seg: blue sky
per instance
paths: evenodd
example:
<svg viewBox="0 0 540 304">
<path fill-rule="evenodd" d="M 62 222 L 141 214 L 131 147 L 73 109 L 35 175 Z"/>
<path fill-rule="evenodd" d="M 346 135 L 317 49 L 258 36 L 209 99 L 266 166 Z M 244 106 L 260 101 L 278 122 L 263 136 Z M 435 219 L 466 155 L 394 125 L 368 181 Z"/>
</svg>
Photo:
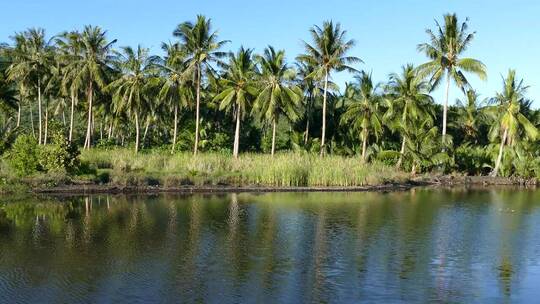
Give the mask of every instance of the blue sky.
<svg viewBox="0 0 540 304">
<path fill-rule="evenodd" d="M 389 73 L 399 71 L 401 66 L 406 63 L 420 64 L 425 61 L 424 56 L 416 51 L 416 44 L 426 41 L 425 28 L 434 26 L 434 18 L 441 20 L 443 13 L 456 12 L 460 18 L 470 17 L 470 29 L 475 30 L 478 35 L 465 55 L 482 60 L 488 66 L 488 82 L 483 82 L 471 76 L 470 81 L 483 97 L 491 96 L 501 87 L 501 74 L 505 74 L 509 68 L 514 68 L 530 87 L 529 96 L 536 100 L 535 106 L 540 108 L 540 17 L 540 1 L 528 0 L 519 1 L 483 0 L 440 0 L 364 1 L 354 0 L 332 1 L 305 0 L 283 1 L 232 0 L 168 1 L 163 0 L 145 1 L 111 0 L 76 1 L 60 0 L 12 0 L 2 4 L 3 15 L 0 24 L 0 41 L 7 42 L 14 32 L 30 27 L 43 27 L 51 35 L 88 24 L 99 25 L 108 30 L 110 38 L 118 38 L 118 45 L 143 45 L 151 48 L 153 52 L 160 53 L 159 43 L 173 39 L 171 33 L 178 23 L 194 19 L 197 14 L 203 14 L 211 18 L 222 39 L 232 40 L 227 48 L 235 50 L 241 45 L 261 51 L 268 44 L 285 49 L 290 61 L 302 51 L 302 39 L 309 39 L 308 32 L 309 27 L 329 19 L 340 22 L 348 32 L 348 37 L 357 40 L 357 45 L 351 54 L 361 58 L 365 63 L 357 67 L 372 72 L 376 81 L 383 81 Z M 351 76 L 345 74 L 335 75 L 335 81 L 341 84 Z M 455 87 L 451 92 L 451 101 L 462 95 Z M 439 90 L 433 93 L 437 102 L 443 98 L 443 92 Z"/>
</svg>

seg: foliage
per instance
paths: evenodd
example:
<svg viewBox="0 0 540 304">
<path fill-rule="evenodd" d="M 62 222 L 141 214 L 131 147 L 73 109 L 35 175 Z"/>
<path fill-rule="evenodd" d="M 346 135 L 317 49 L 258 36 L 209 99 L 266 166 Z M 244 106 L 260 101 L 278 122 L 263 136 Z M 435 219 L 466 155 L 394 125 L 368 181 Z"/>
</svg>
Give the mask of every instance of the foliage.
<svg viewBox="0 0 540 304">
<path fill-rule="evenodd" d="M 17 175 L 22 176 L 26 176 L 32 174 L 38 170 L 39 162 L 38 156 L 39 150 L 37 142 L 32 135 L 22 135 L 18 136 L 13 145 L 7 156 L 7 160 L 10 167 L 14 170 Z"/>
<path fill-rule="evenodd" d="M 371 72 L 356 72 L 361 59 L 352 56 L 356 43 L 337 22 L 327 21 L 310 29 L 310 41 L 304 43 L 304 53 L 288 61 L 285 51 L 269 46 L 258 54 L 252 49 L 242 47 L 235 54 L 223 51 L 228 40 L 220 40 L 209 17 L 197 16 L 196 20 L 180 23 L 172 33 L 173 41 L 162 44 L 163 57 L 153 55 L 142 46 L 116 48 L 116 39 L 109 39 L 106 30 L 92 25 L 58 34 L 48 39 L 44 29 L 30 29 L 14 34 L 11 44 L 0 44 L 0 153 L 6 154 L 1 168 L 23 176 L 33 174 L 45 183 L 56 183 L 67 177 L 100 182 L 145 184 L 210 183 L 280 185 L 361 185 L 372 179 L 382 181 L 371 168 L 386 170 L 391 167 L 416 173 L 436 171 L 448 173 L 452 170 L 465 173 L 533 177 L 538 175 L 540 111 L 532 108 L 533 101 L 527 97 L 527 87 L 512 69 L 504 79 L 502 91 L 495 96 L 481 99 L 466 77 L 469 73 L 485 79 L 486 69 L 482 62 L 464 56 L 476 34 L 468 29 L 468 19 L 460 23 L 456 14 L 446 14 L 433 30 L 427 30 L 428 41 L 417 46 L 429 61 L 417 67 L 409 63 L 379 82 L 371 78 Z M 463 92 L 455 106 L 448 106 L 448 90 L 452 81 Z M 335 73 L 344 71 L 356 76 L 341 89 L 332 79 Z M 446 99 L 437 103 L 430 94 L 445 79 L 447 84 Z M 94 155 L 120 153 L 102 159 L 109 164 L 105 169 L 101 160 L 93 161 Z M 79 163 L 78 146 L 88 150 L 93 146 L 99 149 L 87 151 Z M 204 153 L 198 158 L 190 158 L 186 152 L 200 150 Z M 128 154 L 128 148 L 143 155 Z M 318 152 L 325 158 L 319 159 L 313 155 Z"/>
</svg>

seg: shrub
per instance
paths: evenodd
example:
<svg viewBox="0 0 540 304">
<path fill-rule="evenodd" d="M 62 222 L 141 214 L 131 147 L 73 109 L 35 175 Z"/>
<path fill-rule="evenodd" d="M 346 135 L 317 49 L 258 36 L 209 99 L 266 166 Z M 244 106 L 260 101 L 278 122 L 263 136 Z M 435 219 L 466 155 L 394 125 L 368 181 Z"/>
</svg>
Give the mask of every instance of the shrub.
<svg viewBox="0 0 540 304">
<path fill-rule="evenodd" d="M 66 172 L 71 173 L 77 169 L 79 165 L 79 150 L 75 145 L 71 144 L 60 134 L 55 134 L 52 140 L 53 144 L 40 147 L 39 159 L 39 163 L 43 171 L 65 170 Z"/>
<path fill-rule="evenodd" d="M 14 170 L 17 175 L 22 176 L 26 176 L 35 173 L 38 169 L 39 162 L 38 161 L 38 151 L 39 151 L 37 143 L 33 136 L 29 135 L 19 135 L 13 145 L 7 156 L 7 161 L 10 167 Z"/>
</svg>

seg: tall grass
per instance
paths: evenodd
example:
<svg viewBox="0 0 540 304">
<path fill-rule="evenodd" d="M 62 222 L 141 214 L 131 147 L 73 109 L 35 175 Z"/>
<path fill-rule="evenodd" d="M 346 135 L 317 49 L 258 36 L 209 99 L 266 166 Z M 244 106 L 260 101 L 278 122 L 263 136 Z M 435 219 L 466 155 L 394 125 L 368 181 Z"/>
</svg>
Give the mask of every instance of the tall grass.
<svg viewBox="0 0 540 304">
<path fill-rule="evenodd" d="M 112 183 L 127 185 L 159 184 L 165 186 L 176 186 L 189 184 L 196 185 L 268 186 L 360 186 L 381 184 L 391 182 L 400 182 L 407 179 L 407 175 L 389 166 L 379 163 L 362 164 L 359 158 L 352 158 L 337 156 L 329 156 L 322 158 L 317 155 L 298 153 L 279 153 L 274 156 L 259 154 L 243 154 L 236 160 L 229 155 L 216 153 L 201 154 L 195 157 L 188 153 L 180 153 L 172 155 L 162 151 L 154 151 L 136 154 L 129 150 L 123 149 L 113 150 L 92 150 L 83 152 L 81 158 L 83 162 L 103 172 L 108 172 Z"/>
</svg>

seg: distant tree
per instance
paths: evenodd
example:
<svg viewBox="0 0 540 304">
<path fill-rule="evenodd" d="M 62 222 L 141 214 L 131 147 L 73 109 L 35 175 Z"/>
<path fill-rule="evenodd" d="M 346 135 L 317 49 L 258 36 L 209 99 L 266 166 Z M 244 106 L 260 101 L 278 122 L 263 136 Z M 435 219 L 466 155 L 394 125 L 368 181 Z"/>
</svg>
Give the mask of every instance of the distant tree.
<svg viewBox="0 0 540 304">
<path fill-rule="evenodd" d="M 295 70 L 289 69 L 285 61 L 285 53 L 283 50 L 277 51 L 270 46 L 264 50 L 264 55 L 255 57 L 261 66 L 261 73 L 258 83 L 260 91 L 254 103 L 254 110 L 264 119 L 270 122 L 272 126 L 272 142 L 271 155 L 273 156 L 275 152 L 276 130 L 276 125 L 281 115 L 292 121 L 296 121 L 299 117 L 298 109 L 301 101 L 302 93 L 301 89 L 292 82 L 295 76 Z"/>
<path fill-rule="evenodd" d="M 502 160 L 505 145 L 512 145 L 526 138 L 530 140 L 536 140 L 539 134 L 538 130 L 522 113 L 523 111 L 522 106 L 528 86 L 524 85 L 523 80 L 516 79 L 516 74 L 515 70 L 509 70 L 506 78 L 503 78 L 503 90 L 496 96 L 494 100 L 497 104 L 489 109 L 492 115 L 497 118 L 497 123 L 492 126 L 491 133 L 500 138 L 500 143 L 498 155 L 495 164 L 494 168 L 490 175 L 497 176 Z"/>
<path fill-rule="evenodd" d="M 355 40 L 345 40 L 346 31 L 342 31 L 339 23 L 335 24 L 331 21 L 323 22 L 322 28 L 315 25 L 310 30 L 313 42 L 313 44 L 304 43 L 305 50 L 306 54 L 301 55 L 297 58 L 300 60 L 316 67 L 316 68 L 308 77 L 316 79 L 324 79 L 322 125 L 321 148 L 321 155 L 324 155 L 325 149 L 326 125 L 327 95 L 329 79 L 333 71 L 349 71 L 353 72 L 357 71 L 349 65 L 363 61 L 358 58 L 353 56 L 346 56 L 355 44 Z"/>
<path fill-rule="evenodd" d="M 481 61 L 471 58 L 461 58 L 464 53 L 475 36 L 475 32 L 469 34 L 468 30 L 467 18 L 460 26 L 456 14 L 446 14 L 444 17 L 444 25 L 441 26 L 436 20 L 436 28 L 435 32 L 429 29 L 426 30 L 430 41 L 418 45 L 418 50 L 426 54 L 430 61 L 417 67 L 421 74 L 430 76 L 433 87 L 437 87 L 441 80 L 446 76 L 446 88 L 445 99 L 443 107 L 443 118 L 442 135 L 443 145 L 445 145 L 445 139 L 447 131 L 447 121 L 448 103 L 450 83 L 452 81 L 460 88 L 465 91 L 470 86 L 464 72 L 472 73 L 478 76 L 483 80 L 487 78 L 486 69 L 485 65 Z"/>
<path fill-rule="evenodd" d="M 197 155 L 199 140 L 200 106 L 201 91 L 200 93 L 202 79 L 207 71 L 212 70 L 211 63 L 218 61 L 227 54 L 218 50 L 229 41 L 219 41 L 217 32 L 212 31 L 211 20 L 199 14 L 195 24 L 189 22 L 185 22 L 177 26 L 173 33 L 174 36 L 179 38 L 185 51 L 187 67 L 184 73 L 185 77 L 194 76 L 196 93 L 196 109 L 194 155 Z"/>
<path fill-rule="evenodd" d="M 361 158 L 364 163 L 366 160 L 367 143 L 370 135 L 378 136 L 382 133 L 383 129 L 381 120 L 382 116 L 380 104 L 381 104 L 381 96 L 378 91 L 379 85 L 373 83 L 371 75 L 362 70 L 355 78 L 357 81 L 356 85 L 347 87 L 353 90 L 353 94 L 348 98 L 353 101 L 348 105 L 347 109 L 341 118 L 341 124 L 351 123 L 351 127 L 359 131 L 362 142 L 362 151 Z"/>
<path fill-rule="evenodd" d="M 252 50 L 241 47 L 236 54 L 230 54 L 230 58 L 224 77 L 220 80 L 222 89 L 214 98 L 214 101 L 220 102 L 219 110 L 233 111 L 235 120 L 235 133 L 233 151 L 234 158 L 238 158 L 240 135 L 240 126 L 242 117 L 248 112 L 248 108 L 253 101 L 257 93 L 255 85 L 255 64 L 252 57 Z"/>
<path fill-rule="evenodd" d="M 135 151 L 137 153 L 139 149 L 140 137 L 140 123 L 141 115 L 148 107 L 148 100 L 146 92 L 153 67 L 154 69 L 153 61 L 156 58 L 149 56 L 149 49 L 144 48 L 139 45 L 136 50 L 130 47 L 123 47 L 120 56 L 119 67 L 121 74 L 120 78 L 110 83 L 107 89 L 113 93 L 113 103 L 115 112 L 125 112 L 128 116 L 133 118 L 136 132 Z"/>
</svg>

